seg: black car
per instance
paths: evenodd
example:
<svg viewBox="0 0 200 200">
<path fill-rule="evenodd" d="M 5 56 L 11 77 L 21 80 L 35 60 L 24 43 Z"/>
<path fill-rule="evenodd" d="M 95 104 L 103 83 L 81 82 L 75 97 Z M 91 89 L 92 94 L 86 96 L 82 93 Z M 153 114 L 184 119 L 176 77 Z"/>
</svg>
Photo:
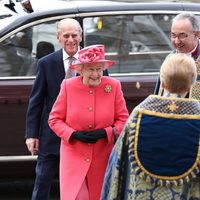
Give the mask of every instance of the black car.
<svg viewBox="0 0 200 200">
<path fill-rule="evenodd" d="M 111 59 L 116 61 L 116 65 L 109 69 L 110 76 L 120 80 L 129 112 L 146 97 L 153 92 L 161 64 L 166 56 L 173 48 L 168 36 L 170 31 L 171 21 L 176 14 L 187 11 L 194 13 L 200 18 L 200 3 L 142 3 L 95 1 L 72 1 L 58 9 L 40 11 L 15 17 L 15 19 L 7 25 L 0 29 L 0 125 L 1 129 L 0 134 L 0 173 L 1 178 L 10 178 L 23 177 L 32 178 L 34 175 L 35 157 L 30 156 L 25 144 L 24 136 L 25 128 L 25 119 L 30 91 L 35 78 L 35 64 L 39 58 L 47 54 L 60 48 L 56 38 L 56 26 L 58 21 L 64 18 L 69 17 L 77 19 L 83 27 L 83 39 L 82 46 L 94 44 L 104 44 L 106 48 L 106 58 Z"/>
</svg>

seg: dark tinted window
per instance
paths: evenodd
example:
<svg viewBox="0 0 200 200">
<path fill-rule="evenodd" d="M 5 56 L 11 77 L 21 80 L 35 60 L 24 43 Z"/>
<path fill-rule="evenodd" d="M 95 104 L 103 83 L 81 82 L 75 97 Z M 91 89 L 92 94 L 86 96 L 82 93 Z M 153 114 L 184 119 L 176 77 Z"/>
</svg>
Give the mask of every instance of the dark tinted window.
<svg viewBox="0 0 200 200">
<path fill-rule="evenodd" d="M 164 59 L 168 53 L 172 50 L 171 42 L 168 36 L 170 31 L 171 21 L 174 15 L 120 15 L 116 16 L 110 16 L 92 17 L 84 19 L 84 33 L 85 45 L 89 45 L 97 43 L 103 43 L 106 47 L 107 59 L 112 59 L 116 61 L 115 67 L 110 68 L 110 73 L 123 73 L 146 72 L 158 72 L 161 64 Z"/>
<path fill-rule="evenodd" d="M 167 14 L 139 14 L 135 15 L 130 15 L 101 16 L 91 17 L 87 17 L 83 19 L 84 41 L 83 47 L 93 44 L 104 44 L 106 48 L 106 58 L 111 59 L 116 61 L 116 65 L 109 69 L 110 74 L 122 74 L 158 72 L 163 61 L 169 52 L 173 50 L 170 40 L 168 36 L 170 31 L 171 21 L 175 15 Z M 43 56 L 43 54 L 37 52 L 43 52 L 45 54 L 49 53 L 47 49 L 51 50 L 52 49 L 56 50 L 60 47 L 56 38 L 56 29 L 57 21 L 51 21 L 53 22 L 44 23 L 27 28 L 16 33 L 2 42 L 0 44 L 0 77 L 31 76 L 35 76 L 35 64 L 39 55 Z M 39 51 L 37 49 L 38 45 L 40 47 Z"/>
<path fill-rule="evenodd" d="M 35 75 L 36 66 L 35 66 L 37 59 L 59 48 L 59 45 L 56 38 L 56 21 L 51 23 L 45 23 L 31 27 L 27 28 L 28 29 L 21 30 L 5 40 L 0 44 L 0 77 L 6 77 L 31 76 Z"/>
</svg>

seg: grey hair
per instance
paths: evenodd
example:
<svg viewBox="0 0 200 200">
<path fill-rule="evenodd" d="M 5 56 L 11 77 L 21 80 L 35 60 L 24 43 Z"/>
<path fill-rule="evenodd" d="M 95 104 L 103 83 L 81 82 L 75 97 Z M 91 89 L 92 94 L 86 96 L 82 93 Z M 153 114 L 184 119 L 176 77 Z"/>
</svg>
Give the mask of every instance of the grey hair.
<svg viewBox="0 0 200 200">
<path fill-rule="evenodd" d="M 180 20 L 187 19 L 191 22 L 193 30 L 194 31 L 200 31 L 200 26 L 198 18 L 194 14 L 186 12 L 183 12 L 177 15 L 173 18 L 172 22 Z"/>
<path fill-rule="evenodd" d="M 61 20 L 57 23 L 57 31 L 59 32 L 62 25 L 66 23 L 75 23 L 73 24 L 77 25 L 78 29 L 80 34 L 82 34 L 83 31 L 81 26 L 79 22 L 75 19 L 71 18 L 65 18 Z"/>
</svg>

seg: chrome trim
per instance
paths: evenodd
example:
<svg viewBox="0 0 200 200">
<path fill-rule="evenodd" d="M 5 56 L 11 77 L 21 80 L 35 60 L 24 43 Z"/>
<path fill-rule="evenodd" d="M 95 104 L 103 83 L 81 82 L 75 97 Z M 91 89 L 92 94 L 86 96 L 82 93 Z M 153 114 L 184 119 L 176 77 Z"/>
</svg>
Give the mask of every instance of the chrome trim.
<svg viewBox="0 0 200 200">
<path fill-rule="evenodd" d="M 120 15 L 124 15 L 125 13 L 125 15 L 132 14 L 138 15 L 143 14 L 173 14 L 175 15 L 182 12 L 186 12 L 184 11 L 177 10 L 179 11 L 172 10 L 174 11 L 168 10 L 170 11 L 164 10 L 150 10 L 152 11 L 146 10 L 142 10 L 136 11 L 134 10 L 130 11 L 124 10 L 120 10 L 122 11 L 99 11 L 86 13 L 79 13 L 79 17 L 89 17 L 99 15 L 97 16 L 104 15 L 119 15 L 119 12 L 120 12 Z M 196 14 L 200 14 L 200 12 L 198 11 L 190 11 L 191 13 Z"/>
<path fill-rule="evenodd" d="M 145 72 L 143 73 L 115 73 L 108 75 L 111 77 L 124 77 L 125 75 L 125 77 L 140 76 L 144 76 L 155 75 L 159 75 L 159 72 L 147 72 L 149 73 Z"/>
<path fill-rule="evenodd" d="M 108 76 L 115 77 L 125 77 L 138 76 L 142 76 L 155 75 L 159 75 L 159 72 L 139 72 L 137 73 L 110 73 L 110 75 Z M 17 80 L 34 80 L 35 78 L 35 76 L 30 76 L 32 77 L 0 77 L 0 81 L 3 80 L 14 80 L 12 81 Z"/>
<path fill-rule="evenodd" d="M 145 52 L 147 51 L 143 52 L 130 52 L 127 54 L 132 55 L 146 55 L 161 54 L 168 54 L 172 52 L 170 51 L 153 51 Z M 106 55 L 104 56 L 117 56 L 120 54 L 116 52 L 109 52 L 104 54 Z"/>
<path fill-rule="evenodd" d="M 63 18 L 69 17 L 70 18 L 74 18 L 78 15 L 74 14 L 68 14 L 70 15 L 65 14 L 67 15 L 63 15 L 52 17 L 46 18 L 32 22 L 19 27 L 16 29 L 15 29 L 7 34 L 1 38 L 0 37 L 0 42 L 1 42 L 11 36 L 17 32 L 29 27 L 33 26 L 34 25 L 40 24 L 44 22 L 54 21 L 55 20 L 59 20 Z"/>
<path fill-rule="evenodd" d="M 34 80 L 35 78 L 35 76 L 14 76 L 10 77 L 0 77 L 0 80 Z"/>
<path fill-rule="evenodd" d="M 0 162 L 17 162 L 32 161 L 36 161 L 37 157 L 38 156 L 33 156 L 29 155 L 31 156 L 0 156 Z"/>
</svg>

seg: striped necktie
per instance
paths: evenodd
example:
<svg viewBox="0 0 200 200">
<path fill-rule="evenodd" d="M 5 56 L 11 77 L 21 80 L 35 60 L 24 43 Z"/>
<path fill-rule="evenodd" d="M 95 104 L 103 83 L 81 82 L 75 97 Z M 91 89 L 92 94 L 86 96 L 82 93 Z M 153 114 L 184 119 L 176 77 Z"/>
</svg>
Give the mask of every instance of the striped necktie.
<svg viewBox="0 0 200 200">
<path fill-rule="evenodd" d="M 75 71 L 71 69 L 70 70 L 70 66 L 74 63 L 72 62 L 76 59 L 74 57 L 70 57 L 66 60 L 68 60 L 68 68 L 66 72 L 65 78 L 70 78 L 75 76 Z"/>
</svg>

